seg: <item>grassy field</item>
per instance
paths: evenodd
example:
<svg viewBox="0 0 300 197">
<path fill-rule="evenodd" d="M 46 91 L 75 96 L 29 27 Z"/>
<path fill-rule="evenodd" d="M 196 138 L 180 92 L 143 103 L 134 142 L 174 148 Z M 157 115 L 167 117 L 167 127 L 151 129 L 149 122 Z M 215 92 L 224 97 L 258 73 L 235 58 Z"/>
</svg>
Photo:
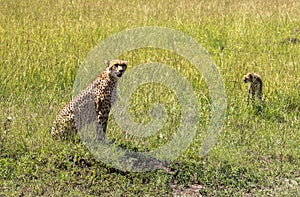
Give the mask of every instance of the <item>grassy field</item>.
<svg viewBox="0 0 300 197">
<path fill-rule="evenodd" d="M 219 0 L 147 1 L 102 1 L 84 0 L 56 1 L 52 0 L 44 1 L 30 0 L 19 1 L 0 0 L 0 170 L 0 196 L 53 196 L 81 196 L 85 195 L 126 196 L 166 196 L 177 195 L 230 196 L 300 196 L 300 190 L 300 44 L 300 1 L 294 0 L 247 1 Z M 202 118 L 196 137 L 183 155 L 169 165 L 175 173 L 168 173 L 162 170 L 140 173 L 119 171 L 96 159 L 81 142 L 53 140 L 49 132 L 53 121 L 59 110 L 71 97 L 74 82 L 78 69 L 88 53 L 103 40 L 114 33 L 127 29 L 142 26 L 159 26 L 168 27 L 189 34 L 205 47 L 215 61 L 226 87 L 227 99 L 227 109 L 224 129 L 219 138 L 217 145 L 204 157 L 198 156 L 203 134 L 207 128 L 211 112 L 208 91 L 200 73 L 197 73 L 187 60 L 168 51 L 157 49 L 141 49 L 128 52 L 121 57 L 130 61 L 129 70 L 138 64 L 155 61 L 171 65 L 189 80 L 201 105 L 199 112 Z M 113 117 L 109 121 L 108 137 L 114 139 L 116 143 L 131 149 L 140 151 L 151 150 L 167 142 L 172 137 L 174 124 L 180 114 L 178 104 L 172 93 L 162 86 L 148 84 L 139 88 L 132 96 L 130 111 L 137 121 L 143 123 L 149 121 L 148 110 L 151 102 L 161 102 L 166 106 L 170 118 L 160 132 L 163 137 L 156 135 L 147 138 L 127 137 L 116 127 Z M 242 75 L 250 71 L 254 71 L 260 74 L 264 81 L 264 93 L 266 97 L 263 105 L 258 107 L 246 105 L 247 86 L 241 81 Z M 4 132 L 4 126 L 9 115 L 13 120 L 8 132 Z"/>
</svg>

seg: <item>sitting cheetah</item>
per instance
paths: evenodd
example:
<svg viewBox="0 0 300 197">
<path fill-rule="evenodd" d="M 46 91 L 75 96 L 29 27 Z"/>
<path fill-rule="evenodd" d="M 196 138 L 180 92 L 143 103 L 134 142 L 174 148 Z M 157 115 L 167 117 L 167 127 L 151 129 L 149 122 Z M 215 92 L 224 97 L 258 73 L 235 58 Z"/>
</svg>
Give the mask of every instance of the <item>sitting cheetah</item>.
<svg viewBox="0 0 300 197">
<path fill-rule="evenodd" d="M 246 83 L 250 82 L 249 89 L 248 87 L 247 103 L 249 106 L 250 95 L 251 93 L 252 97 L 252 101 L 253 100 L 255 99 L 255 95 L 259 100 L 262 100 L 262 87 L 263 85 L 261 77 L 257 74 L 252 72 L 251 73 L 247 73 L 247 74 L 243 76 L 243 81 Z"/>
<path fill-rule="evenodd" d="M 93 122 L 93 121 L 98 122 L 97 127 L 97 133 L 99 128 L 103 133 L 105 139 L 106 128 L 107 126 L 109 113 L 113 104 L 117 101 L 117 89 L 118 79 L 122 76 L 125 71 L 127 67 L 127 61 L 116 59 L 118 60 L 106 61 L 107 67 L 98 77 L 96 77 L 92 83 L 90 83 L 86 89 L 80 92 L 80 94 L 72 98 L 72 100 L 63 108 L 54 121 L 51 133 L 53 137 L 59 136 L 64 139 L 68 134 L 73 133 L 79 131 L 86 124 Z"/>
</svg>

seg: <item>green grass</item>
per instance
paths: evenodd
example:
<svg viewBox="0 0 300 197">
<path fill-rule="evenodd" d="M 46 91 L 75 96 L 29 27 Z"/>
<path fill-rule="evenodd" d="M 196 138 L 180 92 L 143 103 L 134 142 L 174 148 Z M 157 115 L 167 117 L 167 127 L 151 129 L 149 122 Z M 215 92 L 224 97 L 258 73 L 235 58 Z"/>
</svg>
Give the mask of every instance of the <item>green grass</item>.
<svg viewBox="0 0 300 197">
<path fill-rule="evenodd" d="M 200 185 L 199 193 L 205 196 L 295 196 L 300 196 L 300 78 L 300 43 L 283 42 L 288 38 L 300 38 L 300 2 L 296 0 L 250 1 L 171 1 L 112 1 L 102 2 L 89 0 L 69 1 L 16 1 L 0 0 L 0 146 L 0 195 L 14 196 L 19 195 L 67 195 L 71 196 L 94 195 L 129 196 L 152 196 L 171 195 L 182 188 L 185 192 L 194 185 Z M 205 47 L 215 61 L 226 87 L 228 105 L 224 129 L 216 146 L 203 158 L 198 156 L 198 152 L 211 115 L 208 91 L 202 77 L 187 60 L 168 51 L 156 49 L 141 49 L 128 52 L 121 57 L 130 61 L 129 70 L 138 64 L 155 61 L 171 65 L 189 80 L 201 105 L 199 112 L 202 118 L 196 137 L 184 154 L 170 164 L 176 174 L 168 174 L 163 169 L 145 173 L 123 172 L 115 169 L 98 160 L 79 142 L 53 140 L 49 132 L 52 123 L 60 108 L 70 99 L 74 81 L 79 67 L 90 50 L 107 37 L 119 31 L 140 26 L 160 26 L 172 28 L 189 34 Z M 149 119 L 148 111 L 151 103 L 160 101 L 165 105 L 170 117 L 160 132 L 163 137 L 156 135 L 146 138 L 127 137 L 116 126 L 112 118 L 109 123 L 108 136 L 117 143 L 130 149 L 141 151 L 154 149 L 170 140 L 180 114 L 180 108 L 173 93 L 162 86 L 148 84 L 138 89 L 133 95 L 130 112 L 137 122 L 146 123 Z M 241 81 L 242 75 L 250 71 L 254 71 L 260 74 L 264 81 L 265 103 L 259 107 L 247 107 L 245 100 L 247 88 Z M 8 116 L 12 117 L 13 121 L 9 132 L 5 136 L 3 126 Z"/>
</svg>

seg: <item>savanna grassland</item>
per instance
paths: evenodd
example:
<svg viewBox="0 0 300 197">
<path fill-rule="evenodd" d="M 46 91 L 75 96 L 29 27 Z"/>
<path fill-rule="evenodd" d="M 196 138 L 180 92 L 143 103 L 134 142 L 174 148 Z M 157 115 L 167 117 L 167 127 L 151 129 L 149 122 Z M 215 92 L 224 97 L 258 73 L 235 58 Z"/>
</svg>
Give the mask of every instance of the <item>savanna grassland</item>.
<svg viewBox="0 0 300 197">
<path fill-rule="evenodd" d="M 300 0 L 240 1 L 229 0 L 221 1 L 216 0 L 150 1 L 102 1 L 86 0 L 54 1 L 20 0 L 14 1 L 0 0 L 0 163 L 0 196 L 7 196 L 133 196 L 169 196 L 173 195 L 232 196 L 300 196 L 300 58 Z M 51 125 L 61 107 L 71 98 L 73 85 L 77 72 L 88 53 L 103 40 L 115 33 L 131 28 L 144 26 L 158 26 L 171 28 L 186 33 L 203 45 L 214 60 L 224 83 L 227 95 L 227 111 L 223 130 L 219 137 L 217 145 L 204 157 L 200 157 L 198 153 L 203 137 L 208 126 L 211 113 L 209 94 L 201 74 L 186 60 L 172 52 L 158 49 L 145 49 L 133 50 L 121 56 L 129 61 L 129 70 L 139 64 L 154 61 L 170 65 L 184 75 L 192 85 L 200 107 L 198 112 L 201 116 L 196 137 L 181 156 L 170 164 L 173 174 L 162 170 L 141 173 L 120 171 L 96 159 L 79 140 L 52 140 L 50 133 Z M 171 139 L 180 113 L 180 107 L 174 95 L 163 86 L 149 84 L 140 87 L 132 96 L 130 112 L 137 122 L 146 123 L 149 119 L 148 111 L 151 102 L 161 102 L 165 105 L 170 117 L 159 133 L 146 138 L 129 137 L 119 130 L 112 116 L 109 123 L 108 137 L 124 147 L 138 151 L 152 150 Z M 246 105 L 247 86 L 241 81 L 243 74 L 250 71 L 258 72 L 264 80 L 264 100 L 263 104 Z M 11 124 L 7 124 L 7 117 L 13 118 Z"/>
</svg>

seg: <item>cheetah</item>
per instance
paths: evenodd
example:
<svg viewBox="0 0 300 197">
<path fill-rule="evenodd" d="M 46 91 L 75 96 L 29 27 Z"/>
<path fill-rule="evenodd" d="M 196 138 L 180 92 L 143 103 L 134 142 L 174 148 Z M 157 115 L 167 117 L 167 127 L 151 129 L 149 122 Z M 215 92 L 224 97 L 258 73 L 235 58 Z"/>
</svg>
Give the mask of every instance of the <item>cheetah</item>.
<svg viewBox="0 0 300 197">
<path fill-rule="evenodd" d="M 253 96 L 251 97 L 253 101 L 254 100 L 256 96 L 261 102 L 262 98 L 262 91 L 263 83 L 261 78 L 258 74 L 251 72 L 252 73 L 247 73 L 247 74 L 243 76 L 243 80 L 245 84 L 246 83 L 250 82 L 249 89 L 248 87 L 247 103 L 249 106 L 250 94 Z"/>
<path fill-rule="evenodd" d="M 127 67 L 127 61 L 123 60 L 115 59 L 110 61 L 106 60 L 105 63 L 107 66 L 105 70 L 98 76 L 82 91 L 76 96 L 71 99 L 60 112 L 53 123 L 51 133 L 54 138 L 60 137 L 60 138 L 64 139 L 70 134 L 75 134 L 87 124 L 94 122 L 99 123 L 96 124 L 97 128 L 97 132 L 102 131 L 102 140 L 105 137 L 109 114 L 112 106 L 117 100 L 117 86 L 119 78 L 121 78 L 125 71 Z"/>
</svg>

